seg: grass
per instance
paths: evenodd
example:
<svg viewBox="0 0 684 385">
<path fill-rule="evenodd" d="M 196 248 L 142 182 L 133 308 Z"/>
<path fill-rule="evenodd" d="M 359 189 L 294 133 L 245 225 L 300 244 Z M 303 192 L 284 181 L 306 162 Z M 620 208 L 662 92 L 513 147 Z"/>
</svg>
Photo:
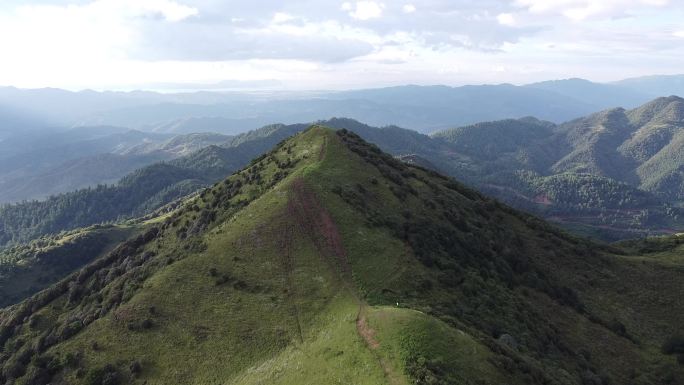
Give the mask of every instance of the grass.
<svg viewBox="0 0 684 385">
<path fill-rule="evenodd" d="M 598 246 L 565 236 L 535 219 L 499 205 L 430 172 L 381 160 L 369 149 L 359 157 L 343 135 L 315 127 L 287 141 L 237 174 L 192 198 L 162 220 L 149 222 L 160 230 L 147 240 L 124 245 L 120 256 L 90 275 L 74 278 L 81 295 L 70 290 L 21 319 L 2 348 L 9 353 L 4 369 L 13 369 L 23 352 L 78 321 L 88 325 L 74 335 L 59 340 L 44 353 L 63 361 L 68 356 L 80 357 L 75 365 L 62 368 L 52 381 L 87 385 L 90 374 L 111 365 L 125 384 L 410 384 L 579 383 L 587 373 L 626 384 L 634 368 L 638 384 L 658 383 L 663 366 L 676 376 L 681 372 L 656 350 L 662 338 L 676 327 L 682 316 L 675 293 L 681 292 L 681 270 L 605 254 Z M 624 324 L 633 341 L 611 329 L 612 316 Z M 499 340 L 504 333 L 513 337 L 519 347 L 509 348 Z M 5 311 L 0 316 L 4 326 L 12 316 Z M 35 370 L 38 361 L 35 353 L 28 369 Z M 30 383 L 26 375 L 15 384 Z M 140 373 L 128 370 L 136 362 Z"/>
<path fill-rule="evenodd" d="M 88 328 L 54 350 L 55 354 L 85 352 L 81 365 L 85 368 L 98 368 L 110 364 L 125 368 L 134 360 L 140 362 L 143 369 L 139 377 L 124 374 L 131 383 L 163 384 L 176 383 L 209 384 L 231 382 L 248 384 L 257 383 L 302 383 L 303 379 L 324 381 L 335 378 L 341 383 L 382 384 L 385 377 L 380 367 L 374 364 L 373 356 L 356 332 L 355 321 L 359 306 L 358 298 L 324 260 L 308 235 L 294 227 L 290 240 L 279 234 L 293 223 L 286 213 L 290 182 L 300 174 L 294 172 L 286 181 L 263 193 L 247 207 L 214 228 L 203 237 L 206 250 L 180 258 L 145 281 L 141 290 L 117 310 L 91 324 Z M 175 255 L 183 242 L 166 236 L 155 248 L 158 258 Z M 302 137 L 301 151 L 289 150 L 303 156 L 315 151 L 317 135 L 313 143 Z M 130 330 L 128 324 L 149 318 L 153 325 L 149 330 Z M 75 384 L 82 381 L 77 372 L 66 372 L 64 379 Z M 282 253 L 285 242 L 293 257 L 288 266 Z M 247 189 L 232 199 L 238 201 L 253 193 Z M 216 284 L 224 275 L 230 278 L 227 283 Z M 307 170 L 303 164 L 299 170 Z"/>
<path fill-rule="evenodd" d="M 234 383 L 242 385 L 273 384 L 290 384 L 294 385 L 307 384 L 369 384 L 384 384 L 388 382 L 376 359 L 356 330 L 356 318 L 359 306 L 357 301 L 348 294 L 334 299 L 328 308 L 319 316 L 318 327 L 310 329 L 304 343 L 291 345 L 274 357 L 246 370 L 235 379 Z"/>
<path fill-rule="evenodd" d="M 410 372 L 429 381 L 430 369 L 437 369 L 444 372 L 440 373 L 446 383 L 463 384 L 472 384 L 485 379 L 490 383 L 506 383 L 506 377 L 492 364 L 493 354 L 490 349 L 462 330 L 458 330 L 443 322 L 421 312 L 409 309 L 386 307 L 378 307 L 370 310 L 368 316 L 369 324 L 374 331 L 382 354 L 390 359 L 393 366 L 406 373 Z"/>
</svg>

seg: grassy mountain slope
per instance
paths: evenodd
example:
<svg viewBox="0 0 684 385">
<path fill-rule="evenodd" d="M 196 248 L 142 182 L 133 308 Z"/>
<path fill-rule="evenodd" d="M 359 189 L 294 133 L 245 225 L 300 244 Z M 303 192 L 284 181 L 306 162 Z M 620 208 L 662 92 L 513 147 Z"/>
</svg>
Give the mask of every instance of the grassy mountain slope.
<svg viewBox="0 0 684 385">
<path fill-rule="evenodd" d="M 277 125 L 272 131 L 252 133 L 249 140 L 243 140 L 244 136 L 234 137 L 225 147 L 209 146 L 186 156 L 163 163 L 153 164 L 125 176 L 115 185 L 94 187 L 54 196 L 44 201 L 34 201 L 13 205 L 0 206 L 0 245 L 21 243 L 43 235 L 104 222 L 109 222 L 146 214 L 172 201 L 196 191 L 202 187 L 218 181 L 249 162 L 253 158 L 261 154 L 286 137 L 302 129 L 299 125 L 289 126 Z"/>
<path fill-rule="evenodd" d="M 676 305 L 683 285 L 681 269 L 644 258 L 613 255 L 593 244 L 566 236 L 538 220 L 508 208 L 431 171 L 401 163 L 348 132 L 315 127 L 284 142 L 237 173 L 184 203 L 179 209 L 158 219 L 153 227 L 63 281 L 16 306 L 0 311 L 1 374 L 6 383 L 22 384 L 213 383 L 258 384 L 344 383 L 375 384 L 537 383 L 541 384 L 616 383 L 656 384 L 681 379 L 684 372 L 672 356 L 661 353 L 660 345 L 677 331 L 684 307 Z"/>
<path fill-rule="evenodd" d="M 629 170 L 633 170 L 635 163 L 615 150 L 632 135 L 632 130 L 624 110 L 620 108 L 595 114 L 587 118 L 567 124 L 570 128 L 561 127 L 559 131 L 568 130 L 564 134 L 559 136 L 571 150 L 550 168 L 555 172 L 570 172 L 589 173 L 608 177 L 619 180 L 628 179 L 634 181 L 635 177 L 629 174 Z"/>
<path fill-rule="evenodd" d="M 488 169 L 495 170 L 511 170 L 520 168 L 537 171 L 545 169 L 554 155 L 553 150 L 545 147 L 530 145 L 547 139 L 552 135 L 554 126 L 552 123 L 541 121 L 534 118 L 525 118 L 516 120 L 511 119 L 501 121 L 480 123 L 473 125 L 442 131 L 434 134 L 433 138 L 442 139 L 450 143 L 451 150 L 467 156 L 472 167 L 483 168 L 478 173 L 484 172 Z"/>
</svg>

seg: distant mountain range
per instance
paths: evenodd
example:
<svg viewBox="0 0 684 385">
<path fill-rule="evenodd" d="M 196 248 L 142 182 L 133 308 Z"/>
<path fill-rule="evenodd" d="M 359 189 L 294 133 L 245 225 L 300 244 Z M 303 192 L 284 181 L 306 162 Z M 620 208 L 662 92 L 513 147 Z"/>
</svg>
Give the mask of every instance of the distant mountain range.
<svg viewBox="0 0 684 385">
<path fill-rule="evenodd" d="M 82 127 L 66 130 L 51 131 L 40 130 L 15 134 L 0 142 L 0 203 L 15 202 L 24 200 L 41 199 L 52 195 L 100 184 L 112 184 L 130 172 L 156 162 L 172 159 L 189 154 L 206 146 L 225 142 L 231 137 L 218 134 L 198 134 L 178 135 L 144 132 L 115 127 Z"/>
<path fill-rule="evenodd" d="M 506 84 L 453 87 L 441 86 L 407 86 L 336 92 L 255 94 L 206 92 L 171 94 L 162 94 L 151 92 L 96 92 L 92 91 L 72 92 L 54 89 L 21 90 L 13 88 L 0 88 L 0 107 L 33 115 L 53 126 L 119 126 L 157 132 L 186 133 L 211 131 L 231 135 L 257 128 L 275 122 L 287 124 L 317 120 L 336 116 L 352 118 L 375 126 L 396 125 L 428 133 L 441 129 L 487 121 L 534 116 L 557 124 L 601 110 L 617 107 L 633 108 L 659 96 L 683 95 L 684 74 L 674 76 L 637 78 L 614 83 L 596 83 L 580 79 L 550 81 L 520 86 Z"/>
<path fill-rule="evenodd" d="M 612 83 L 611 84 L 637 91 L 653 97 L 660 96 L 676 95 L 684 97 L 684 75 L 655 75 L 653 76 L 648 76 L 631 78 Z"/>
</svg>

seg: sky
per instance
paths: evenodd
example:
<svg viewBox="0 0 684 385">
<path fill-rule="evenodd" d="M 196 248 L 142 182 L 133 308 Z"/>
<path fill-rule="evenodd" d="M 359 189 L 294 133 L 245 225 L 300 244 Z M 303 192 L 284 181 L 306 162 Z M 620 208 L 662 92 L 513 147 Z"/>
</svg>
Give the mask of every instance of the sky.
<svg viewBox="0 0 684 385">
<path fill-rule="evenodd" d="M 675 74 L 684 72 L 684 0 L 403 0 L 399 1 L 287 0 L 1 0 L 0 5 L 0 84 L 25 88 L 54 87 L 73 89 L 219 89 L 228 88 L 302 90 L 348 89 L 408 84 L 440 84 L 453 85 L 495 83 L 523 84 L 542 80 L 578 77 L 603 82 L 654 74 Z"/>
</svg>

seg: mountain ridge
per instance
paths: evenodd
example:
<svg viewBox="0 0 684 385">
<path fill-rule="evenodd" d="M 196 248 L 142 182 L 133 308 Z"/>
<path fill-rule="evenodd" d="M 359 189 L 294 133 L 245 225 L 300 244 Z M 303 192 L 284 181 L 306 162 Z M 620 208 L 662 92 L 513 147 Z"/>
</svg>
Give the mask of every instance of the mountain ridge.
<svg viewBox="0 0 684 385">
<path fill-rule="evenodd" d="M 676 330 L 682 308 L 674 305 L 682 286 L 680 261 L 671 266 L 646 258 L 635 259 L 560 232 L 538 219 L 509 208 L 432 171 L 403 164 L 348 131 L 314 127 L 283 142 L 245 168 L 182 204 L 178 209 L 153 222 L 153 227 L 55 286 L 17 306 L 0 311 L 0 334 L 4 380 L 36 384 L 64 381 L 77 384 L 228 381 L 236 384 L 326 382 L 331 378 L 360 384 L 502 382 L 521 384 L 633 383 L 655 384 L 679 379 L 683 373 L 671 357 L 657 348 Z M 658 275 L 660 288 L 643 284 Z M 654 304 L 652 295 L 661 295 L 661 304 Z"/>
</svg>

